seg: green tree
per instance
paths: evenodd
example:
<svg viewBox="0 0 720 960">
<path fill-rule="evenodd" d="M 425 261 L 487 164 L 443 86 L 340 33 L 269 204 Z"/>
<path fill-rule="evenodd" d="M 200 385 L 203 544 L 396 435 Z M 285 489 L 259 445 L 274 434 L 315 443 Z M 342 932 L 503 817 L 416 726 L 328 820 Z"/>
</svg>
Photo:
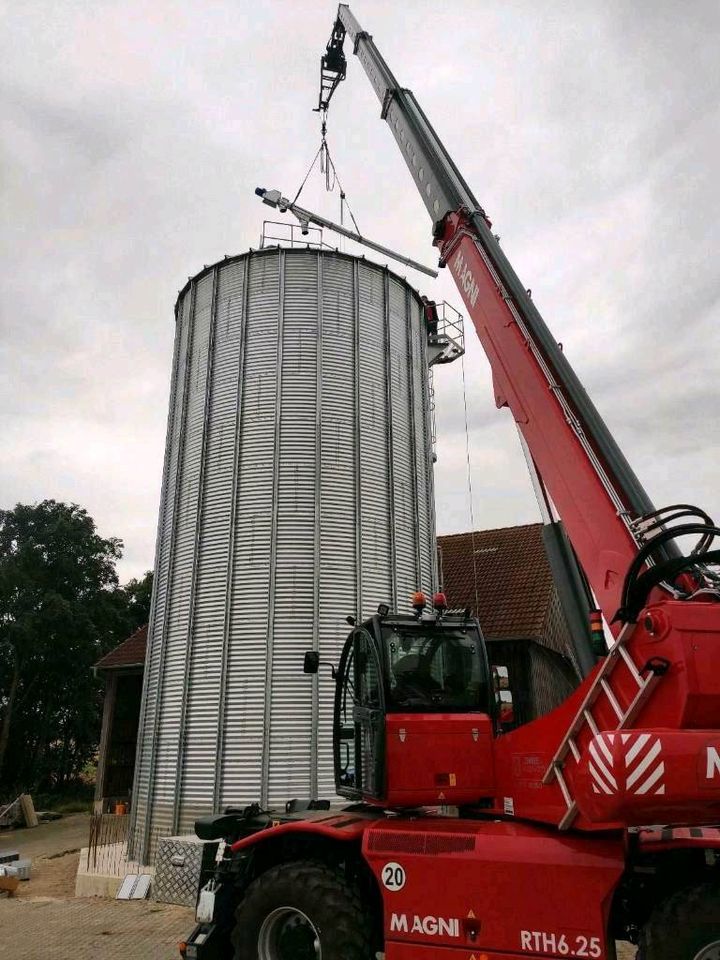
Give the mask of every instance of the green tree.
<svg viewBox="0 0 720 960">
<path fill-rule="evenodd" d="M 0 783 L 29 789 L 44 783 L 51 787 L 77 774 L 92 754 L 98 735 L 99 688 L 90 668 L 104 652 L 126 636 L 128 627 L 128 598 L 119 587 L 114 563 L 121 557 L 122 543 L 118 538 L 104 539 L 97 533 L 94 521 L 82 507 L 46 500 L 36 505 L 19 504 L 12 510 L 0 511 Z"/>
<path fill-rule="evenodd" d="M 153 581 L 153 571 L 148 571 L 139 579 L 132 578 L 122 589 L 127 599 L 128 632 L 130 633 L 149 622 L 151 598 Z"/>
</svg>

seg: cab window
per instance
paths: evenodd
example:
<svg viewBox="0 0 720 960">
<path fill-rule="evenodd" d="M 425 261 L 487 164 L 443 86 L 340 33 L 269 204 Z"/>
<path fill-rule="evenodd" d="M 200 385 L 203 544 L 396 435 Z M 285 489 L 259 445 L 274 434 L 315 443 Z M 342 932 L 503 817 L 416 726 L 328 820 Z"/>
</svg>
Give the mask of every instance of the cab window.
<svg viewBox="0 0 720 960">
<path fill-rule="evenodd" d="M 443 711 L 488 710 L 488 686 L 484 660 L 477 636 L 469 633 L 431 630 L 431 628 L 409 629 L 387 626 L 382 630 L 388 665 L 388 693 L 391 707 L 403 710 Z"/>
</svg>

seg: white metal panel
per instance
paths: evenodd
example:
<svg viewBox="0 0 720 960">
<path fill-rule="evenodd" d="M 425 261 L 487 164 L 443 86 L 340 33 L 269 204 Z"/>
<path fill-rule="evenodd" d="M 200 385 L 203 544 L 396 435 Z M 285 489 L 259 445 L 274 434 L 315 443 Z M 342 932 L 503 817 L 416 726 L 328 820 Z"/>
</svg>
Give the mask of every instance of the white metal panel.
<svg viewBox="0 0 720 960">
<path fill-rule="evenodd" d="M 413 297 L 408 297 L 408 310 L 410 353 L 411 402 L 413 406 L 415 482 L 417 508 L 416 519 L 418 526 L 416 540 L 418 545 L 433 541 L 435 536 L 434 521 L 434 498 L 432 456 L 432 444 L 427 440 L 431 435 L 429 384 L 427 361 L 427 339 L 418 301 Z M 418 587 L 431 592 L 438 585 L 436 550 L 428 551 L 422 549 L 418 551 L 419 569 Z"/>
<path fill-rule="evenodd" d="M 176 308 L 176 331 L 170 397 L 163 483 L 159 515 L 151 615 L 149 626 L 133 791 L 131 839 L 135 855 L 143 855 L 147 848 L 152 816 L 150 797 L 151 784 L 154 779 L 154 757 L 155 729 L 158 718 L 158 705 L 163 644 L 163 625 L 166 613 L 175 497 L 181 438 L 183 434 L 183 416 L 192 300 L 187 296 Z"/>
<path fill-rule="evenodd" d="M 180 445 L 166 612 L 163 628 L 163 655 L 159 689 L 159 721 L 156 725 L 154 746 L 154 776 L 150 791 L 154 828 L 159 831 L 174 832 L 174 817 L 182 714 L 186 683 L 185 676 L 192 636 L 190 625 L 191 588 L 195 558 L 195 537 L 200 486 L 200 469 L 205 421 L 206 387 L 213 281 L 212 275 L 207 275 L 199 281 L 194 290 L 184 409 L 184 438 Z"/>
<path fill-rule="evenodd" d="M 234 539 L 234 563 L 230 574 L 235 586 L 229 613 L 225 721 L 222 733 L 220 807 L 260 797 L 262 765 L 268 628 L 270 620 L 268 601 L 270 587 L 277 376 L 277 358 L 279 295 L 279 261 L 277 256 L 252 257 L 248 263 L 248 287 L 243 368 L 243 392 L 241 408 Z"/>
<path fill-rule="evenodd" d="M 311 647 L 314 630 L 314 586 L 316 422 L 318 322 L 317 252 L 309 251 L 281 256 L 284 262 L 281 347 L 278 358 L 280 378 L 276 456 L 275 579 L 272 600 L 272 655 L 267 684 L 266 767 L 261 799 L 264 804 L 269 798 L 286 800 L 289 796 L 307 796 L 310 792 L 312 707 L 313 685 L 302 671 L 302 650 Z"/>
<path fill-rule="evenodd" d="M 359 306 L 358 329 L 359 334 L 358 379 L 359 412 L 357 428 L 359 435 L 360 510 L 362 521 L 361 558 L 362 617 L 374 614 L 379 604 L 391 601 L 390 498 L 388 464 L 387 436 L 389 413 L 387 406 L 386 372 L 386 296 L 384 272 L 361 262 L 358 268 L 359 290 Z"/>
<path fill-rule="evenodd" d="M 410 348 L 408 333 L 408 292 L 404 285 L 394 280 L 389 287 L 391 386 L 391 410 L 393 442 L 395 541 L 398 600 L 398 608 L 402 610 L 413 592 L 421 587 L 417 562 L 417 549 L 416 500 L 418 493 L 415 482 L 414 438 L 412 427 Z"/>
<path fill-rule="evenodd" d="M 357 614 L 356 538 L 359 534 L 356 512 L 355 481 L 356 416 L 355 373 L 355 313 L 354 262 L 349 258 L 328 255 L 322 257 L 322 413 L 321 424 L 320 535 L 318 601 L 318 647 L 322 659 L 336 663 L 348 628 L 344 617 Z M 333 794 L 332 746 L 332 710 L 334 686 L 327 670 L 322 671 L 316 681 L 318 690 L 317 767 L 318 794 L 326 797 Z"/>
<path fill-rule="evenodd" d="M 214 807 L 215 776 L 218 765 L 218 725 L 222 684 L 227 576 L 230 548 L 235 442 L 239 379 L 239 370 L 245 263 L 241 261 L 217 271 L 213 324 L 211 378 L 207 393 L 207 416 L 197 554 L 195 565 L 196 580 L 192 627 L 192 641 L 185 696 L 186 710 L 178 789 L 181 800 L 181 813 L 173 832 L 190 831 L 195 817 Z"/>
</svg>

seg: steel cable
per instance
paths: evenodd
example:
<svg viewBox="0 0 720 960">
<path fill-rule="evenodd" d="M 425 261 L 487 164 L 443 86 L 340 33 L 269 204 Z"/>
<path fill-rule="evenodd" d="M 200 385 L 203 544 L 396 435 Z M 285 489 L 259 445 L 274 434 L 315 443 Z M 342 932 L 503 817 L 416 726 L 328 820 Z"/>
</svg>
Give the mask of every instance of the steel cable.
<svg viewBox="0 0 720 960">
<path fill-rule="evenodd" d="M 477 563 L 475 543 L 475 527 L 470 445 L 468 422 L 468 415 L 467 396 L 464 352 L 461 356 L 461 364 L 463 399 L 466 458 L 467 482 L 469 505 L 469 514 L 471 533 L 471 541 L 473 572 L 473 580 L 475 603 L 475 616 L 479 618 L 480 613 L 479 606 Z"/>
</svg>

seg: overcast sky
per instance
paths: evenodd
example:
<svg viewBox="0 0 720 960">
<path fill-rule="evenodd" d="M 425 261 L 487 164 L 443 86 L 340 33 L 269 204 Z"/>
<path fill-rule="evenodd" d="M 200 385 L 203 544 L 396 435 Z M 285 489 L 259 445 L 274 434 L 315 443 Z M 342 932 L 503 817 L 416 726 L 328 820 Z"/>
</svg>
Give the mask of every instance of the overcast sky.
<svg viewBox="0 0 720 960">
<path fill-rule="evenodd" d="M 170 374 L 174 299 L 188 276 L 221 257 L 257 246 L 267 209 L 252 194 L 257 184 L 294 193 L 320 141 L 316 105 L 318 66 L 337 8 L 329 2 L 27 1 L 3 4 L 2 103 L 2 322 L 0 507 L 51 497 L 84 505 L 103 533 L 124 539 L 123 581 L 152 567 Z M 412 88 L 502 238 L 502 245 L 656 504 L 695 502 L 720 518 L 720 302 L 719 248 L 720 8 L 716 1 L 504 0 L 390 3 L 360 0 L 351 6 L 404 86 Z M 343 183 L 363 233 L 426 263 L 434 262 L 428 218 L 357 59 L 349 56 L 349 75 L 330 108 L 329 139 Z M 493 406 L 488 364 L 468 330 L 467 375 L 476 527 L 531 522 L 539 518 L 510 415 Z M 469 530 L 460 366 L 438 370 L 438 527 L 440 533 Z M 425 294 L 462 306 L 447 272 L 437 282 L 399 267 Z M 318 174 L 302 194 L 307 206 L 338 219 L 338 194 L 326 194 Z"/>
</svg>

